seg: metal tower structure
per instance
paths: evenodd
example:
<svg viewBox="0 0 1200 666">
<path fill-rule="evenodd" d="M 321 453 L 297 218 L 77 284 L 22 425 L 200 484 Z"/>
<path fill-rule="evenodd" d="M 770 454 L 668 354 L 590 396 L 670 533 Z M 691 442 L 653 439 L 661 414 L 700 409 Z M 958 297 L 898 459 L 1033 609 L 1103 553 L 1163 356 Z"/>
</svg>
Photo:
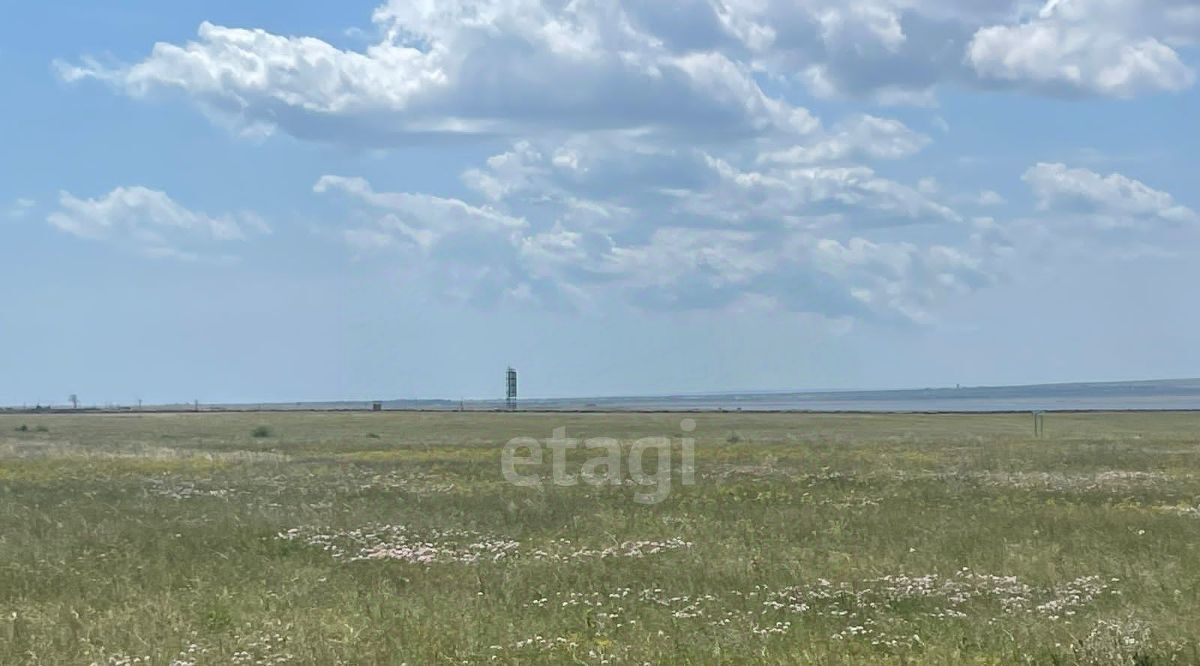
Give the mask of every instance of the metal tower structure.
<svg viewBox="0 0 1200 666">
<path fill-rule="evenodd" d="M 511 411 L 517 410 L 517 371 L 509 366 L 506 375 L 506 408 Z"/>
</svg>

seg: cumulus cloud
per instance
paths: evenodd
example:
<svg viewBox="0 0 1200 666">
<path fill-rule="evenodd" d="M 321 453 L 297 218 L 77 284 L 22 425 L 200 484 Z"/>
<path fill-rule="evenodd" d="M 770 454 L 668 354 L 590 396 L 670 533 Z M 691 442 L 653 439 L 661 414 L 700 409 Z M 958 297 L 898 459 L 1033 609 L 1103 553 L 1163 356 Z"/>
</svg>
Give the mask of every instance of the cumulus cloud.
<svg viewBox="0 0 1200 666">
<path fill-rule="evenodd" d="M 709 308 L 749 299 L 784 309 L 836 318 L 924 321 L 930 318 L 929 307 L 951 293 L 966 293 L 991 283 L 994 278 L 979 257 L 946 246 L 921 247 L 906 243 L 878 243 L 856 236 L 843 241 L 800 232 L 757 234 L 669 228 L 658 230 L 645 245 L 614 249 L 610 261 L 622 269 L 611 273 L 637 303 L 648 307 Z"/>
<path fill-rule="evenodd" d="M 750 36 L 741 43 L 758 68 L 802 84 L 810 93 L 820 97 L 849 96 L 868 97 L 885 104 L 912 104 L 925 106 L 933 103 L 932 90 L 939 82 L 955 78 L 962 67 L 958 61 L 964 38 L 969 32 L 969 24 L 928 6 L 927 2 L 898 2 L 887 0 L 857 0 L 852 2 L 767 0 L 735 0 L 723 4 L 734 18 L 731 23 L 744 26 L 738 34 Z"/>
<path fill-rule="evenodd" d="M 751 302 L 830 317 L 875 318 L 917 321 L 929 318 L 929 307 L 943 297 L 980 288 L 995 279 L 988 245 L 969 240 L 975 231 L 952 211 L 915 191 L 858 168 L 816 167 L 760 172 L 742 171 L 725 160 L 703 154 L 661 155 L 648 146 L 640 146 L 651 162 L 689 165 L 683 180 L 667 181 L 679 188 L 665 188 L 659 174 L 675 174 L 670 169 L 645 171 L 647 194 L 660 189 L 660 197 L 638 192 L 636 206 L 621 200 L 629 193 L 606 187 L 606 155 L 627 155 L 623 152 L 580 151 L 581 142 L 539 146 L 522 141 L 465 175 L 486 205 L 419 194 L 377 192 L 361 179 L 323 177 L 315 189 L 322 192 L 342 191 L 371 212 L 345 236 L 351 247 L 395 252 L 411 278 L 473 302 L 492 303 L 509 298 L 580 310 L 611 300 L 651 309 L 702 309 L 732 307 Z M 960 247 L 872 241 L 854 231 L 858 226 L 838 215 L 854 220 L 896 218 L 951 225 L 965 240 Z M 446 242 L 455 236 L 470 236 L 477 244 Z"/>
<path fill-rule="evenodd" d="M 929 137 L 913 131 L 897 120 L 872 116 L 863 114 L 841 122 L 823 136 L 789 148 L 764 154 L 761 159 L 767 161 L 806 164 L 866 159 L 889 160 L 906 158 L 920 151 L 930 142 Z"/>
<path fill-rule="evenodd" d="M 234 121 L 246 133 L 258 135 L 280 130 L 301 138 L 371 147 L 394 145 L 418 133 L 526 135 L 551 131 L 636 130 L 680 133 L 710 141 L 768 135 L 797 136 L 819 130 L 819 122 L 806 110 L 788 101 L 787 89 L 798 85 L 819 96 L 861 96 L 889 104 L 935 104 L 935 88 L 946 82 L 999 84 L 1038 92 L 1124 96 L 1188 87 L 1195 77 L 1177 53 L 1200 39 L 1200 16 L 1191 0 L 1051 0 L 1031 17 L 1023 0 L 981 0 L 956 4 L 945 0 L 685 0 L 675 3 L 532 0 L 389 0 L 372 14 L 379 41 L 361 50 L 345 49 L 313 37 L 283 36 L 263 29 L 201 24 L 195 39 L 181 43 L 157 43 L 142 61 L 107 67 L 90 58 L 56 64 L 63 80 L 99 79 L 132 96 L 179 95 L 194 102 L 215 118 Z M 852 151 L 856 136 L 883 136 L 891 151 L 912 152 L 914 139 L 873 118 L 838 128 L 822 151 Z M 764 80 L 786 83 L 782 92 L 765 92 Z"/>
<path fill-rule="evenodd" d="M 704 191 L 687 192 L 679 198 L 679 209 L 734 223 L 773 222 L 799 226 L 832 222 L 855 227 L 892 226 L 917 223 L 953 223 L 960 219 L 956 212 L 918 189 L 881 177 L 867 166 L 828 166 L 771 168 L 763 171 L 743 170 L 723 159 L 707 156 L 707 165 L 716 178 L 716 185 Z"/>
<path fill-rule="evenodd" d="M 1094 94 L 1118 97 L 1130 97 L 1146 92 L 1183 90 L 1195 82 L 1194 72 L 1166 42 L 1186 44 L 1199 37 L 1193 4 L 1182 0 L 1048 0 L 1035 17 L 1016 25 L 997 25 L 979 29 L 968 47 L 967 58 L 975 71 L 984 81 L 1062 94 Z M 1162 20 L 1154 17 L 1162 13 L 1177 16 L 1183 23 Z"/>
<path fill-rule="evenodd" d="M 159 42 L 145 60 L 127 67 L 107 68 L 87 59 L 79 64 L 58 63 L 60 75 L 68 81 L 97 77 L 136 97 L 158 92 L 181 92 L 215 114 L 236 118 L 250 131 L 261 132 L 281 128 L 295 136 L 378 146 L 412 133 L 487 133 L 542 129 L 664 128 L 741 136 L 766 132 L 805 133 L 817 124 L 808 112 L 764 93 L 746 66 L 717 51 L 679 53 L 665 49 L 654 36 L 636 29 L 618 5 L 588 2 L 557 6 L 553 3 L 493 1 L 405 2 L 384 4 L 373 17 L 386 38 L 362 52 L 339 49 L 319 39 L 275 35 L 260 29 L 238 29 L 203 23 L 196 40 L 180 45 Z"/>
<path fill-rule="evenodd" d="M 1168 193 L 1154 189 L 1138 181 L 1117 173 L 1105 176 L 1086 169 L 1068 167 L 1060 163 L 1039 163 L 1026 171 L 1022 178 L 1033 190 L 1039 210 L 1064 214 L 1084 219 L 1102 227 L 1146 227 L 1156 224 L 1200 223 L 1200 218 L 1195 211 L 1179 203 Z"/>
<path fill-rule="evenodd" d="M 387 0 L 372 15 L 377 41 L 363 48 L 344 48 L 320 39 L 203 23 L 192 41 L 157 44 L 141 61 L 107 67 L 88 59 L 57 65 L 64 80 L 97 79 L 132 97 L 178 96 L 253 135 L 281 131 L 303 139 L 374 148 L 390 148 L 421 135 L 503 138 L 510 146 L 460 175 L 468 193 L 457 197 L 378 190 L 361 178 L 325 175 L 314 187 L 317 194 L 341 200 L 353 211 L 343 239 L 360 256 L 382 252 L 414 283 L 480 304 L 518 299 L 569 308 L 609 298 L 646 307 L 723 307 L 748 301 L 830 316 L 922 319 L 940 297 L 981 287 L 993 279 L 999 236 L 954 211 L 931 178 L 889 176 L 876 162 L 908 159 L 932 142 L 897 119 L 858 113 L 823 122 L 792 101 L 805 93 L 868 98 L 886 104 L 934 104 L 936 87 L 947 81 L 974 84 L 976 73 L 965 57 L 967 44 L 981 27 L 1022 25 L 1024 0 L 721 0 L 681 0 L 672 3 L 538 0 Z M 897 243 L 900 225 L 924 225 L 939 242 Z M 981 194 L 980 205 L 999 203 Z"/>
<path fill-rule="evenodd" d="M 393 251 L 402 270 L 411 280 L 420 280 L 441 295 L 481 304 L 494 303 L 521 286 L 522 276 L 512 251 L 529 227 L 525 221 L 486 206 L 476 207 L 460 200 L 413 193 L 377 192 L 365 179 L 325 175 L 315 184 L 314 191 L 320 194 L 339 194 L 368 209 L 365 223 L 344 231 L 345 241 L 359 252 Z"/>
<path fill-rule="evenodd" d="M 400 268 L 408 284 L 478 304 L 518 301 L 578 310 L 610 300 L 647 308 L 723 308 L 751 302 L 828 316 L 919 320 L 928 316 L 927 308 L 944 295 L 976 289 L 993 279 L 986 250 L 978 245 L 960 248 L 877 242 L 863 235 L 881 227 L 914 224 L 949 225 L 953 235 L 969 238 L 972 231 L 955 211 L 937 200 L 935 191 L 886 179 L 861 161 L 903 159 L 921 150 L 930 140 L 893 119 L 856 114 L 824 130 L 815 120 L 790 133 L 774 130 L 723 143 L 681 141 L 678 134 L 639 127 L 595 128 L 566 133 L 534 133 L 461 175 L 478 202 L 421 193 L 380 191 L 361 178 L 322 176 L 313 189 L 320 194 L 341 196 L 355 211 L 344 241 L 359 255 L 380 254 Z"/>
<path fill-rule="evenodd" d="M 175 201 L 163 192 L 139 186 L 117 188 L 97 198 L 81 199 L 68 192 L 60 193 L 57 209 L 47 217 L 47 222 L 59 230 L 80 238 L 109 242 L 150 256 L 189 259 L 199 258 L 219 245 L 234 241 L 245 240 L 249 235 L 269 233 L 269 227 L 263 219 L 252 213 L 245 212 L 215 216 L 190 210 Z"/>
<path fill-rule="evenodd" d="M 137 97 L 161 91 L 181 92 L 212 112 L 239 119 L 249 131 L 261 132 L 280 127 L 298 136 L 345 141 L 390 138 L 413 132 L 499 132 L 549 126 L 573 129 L 664 126 L 708 132 L 806 131 L 814 122 L 807 112 L 761 90 L 757 75 L 798 79 L 818 94 L 867 94 L 885 101 L 929 104 L 931 87 L 962 59 L 953 42 L 970 34 L 964 27 L 888 0 L 729 1 L 695 0 L 671 3 L 528 0 L 445 0 L 438 2 L 390 0 L 375 10 L 372 20 L 384 39 L 361 51 L 341 49 L 317 38 L 280 36 L 263 30 L 201 24 L 196 39 L 182 44 L 158 43 L 146 59 L 129 66 L 106 67 L 90 59 L 57 65 L 64 80 L 99 78 Z M 926 37 L 949 42 L 931 51 L 923 42 Z"/>
<path fill-rule="evenodd" d="M 613 230 L 632 223 L 634 210 L 641 219 L 709 227 L 730 226 L 757 228 L 784 224 L 793 228 L 835 223 L 861 228 L 923 223 L 946 224 L 961 220 L 957 213 L 922 190 L 883 177 L 867 166 L 833 158 L 849 154 L 820 147 L 828 139 L 819 137 L 811 147 L 794 148 L 790 155 L 762 154 L 750 161 L 736 151 L 717 154 L 701 149 L 612 136 L 586 135 L 559 142 L 518 142 L 511 150 L 488 159 L 485 167 L 468 170 L 463 176 L 468 185 L 494 202 L 523 207 L 533 213 L 557 204 L 559 213 Z M 800 158 L 801 150 L 808 150 L 808 157 Z M 805 164 L 828 159 L 830 163 Z"/>
</svg>

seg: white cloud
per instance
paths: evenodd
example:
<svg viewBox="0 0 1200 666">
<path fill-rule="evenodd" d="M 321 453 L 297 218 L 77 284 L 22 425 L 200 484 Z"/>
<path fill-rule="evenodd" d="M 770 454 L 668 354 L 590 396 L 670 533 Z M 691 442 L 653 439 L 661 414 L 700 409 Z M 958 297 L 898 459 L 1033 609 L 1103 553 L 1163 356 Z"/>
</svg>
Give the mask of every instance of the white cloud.
<svg viewBox="0 0 1200 666">
<path fill-rule="evenodd" d="M 1086 220 L 1102 227 L 1144 227 L 1155 224 L 1169 223 L 1175 224 L 1200 222 L 1200 218 L 1195 211 L 1176 202 L 1170 194 L 1154 189 L 1138 181 L 1116 173 L 1105 176 L 1086 169 L 1071 168 L 1059 163 L 1039 163 L 1026 171 L 1022 178 L 1032 188 L 1040 210 L 1065 214 Z"/>
<path fill-rule="evenodd" d="M 758 228 L 775 225 L 803 228 L 816 224 L 838 223 L 850 227 L 877 227 L 921 223 L 954 223 L 961 217 L 930 194 L 881 176 L 869 167 L 844 159 L 835 164 L 797 165 L 781 160 L 804 161 L 834 154 L 822 146 L 829 138 L 817 136 L 806 157 L 796 154 L 743 155 L 736 149 L 718 155 L 699 148 L 688 148 L 628 136 L 591 134 L 573 137 L 561 142 L 518 142 L 510 151 L 488 158 L 486 167 L 468 170 L 464 176 L 465 183 L 495 203 L 519 208 L 531 216 L 555 209 L 555 214 L 613 231 L 647 223 L 713 227 L 730 226 Z M 886 146 L 874 150 L 892 151 Z"/>
<path fill-rule="evenodd" d="M 4 214 L 11 219 L 22 219 L 37 205 L 34 200 L 26 198 L 18 198 L 10 204 Z"/>
<path fill-rule="evenodd" d="M 937 86 L 947 81 L 973 83 L 975 74 L 963 56 L 973 33 L 989 25 L 1021 25 L 1021 0 L 681 0 L 672 3 L 532 0 L 389 0 L 372 15 L 378 42 L 358 50 L 340 48 L 326 41 L 204 23 L 192 41 L 156 44 L 147 57 L 130 65 L 103 67 L 90 60 L 57 66 L 65 80 L 100 79 L 134 98 L 174 94 L 249 133 L 283 132 L 305 139 L 376 148 L 396 146 L 420 134 L 511 135 L 511 147 L 461 175 L 470 193 L 461 198 L 381 191 L 359 178 L 327 176 L 315 184 L 316 193 L 341 196 L 354 212 L 343 239 L 360 256 L 382 252 L 414 282 L 472 301 L 530 300 L 558 306 L 611 298 L 648 307 L 720 307 L 749 300 L 831 316 L 924 318 L 937 298 L 988 283 L 997 235 L 966 220 L 945 201 L 997 204 L 982 194 L 979 202 L 944 196 L 935 180 L 888 176 L 875 162 L 910 159 L 932 140 L 895 119 L 857 113 L 825 124 L 792 102 L 805 87 L 822 95 L 867 97 L 882 103 L 934 105 Z M 899 225 L 922 225 L 925 243 L 897 243 Z"/>
<path fill-rule="evenodd" d="M 409 280 L 421 281 L 439 295 L 485 304 L 495 302 L 523 278 L 515 261 L 515 249 L 529 226 L 525 221 L 490 208 L 473 206 L 460 200 L 422 194 L 378 192 L 364 179 L 325 175 L 315 184 L 314 191 L 320 194 L 340 193 L 367 210 L 360 224 L 343 232 L 347 245 L 359 252 L 390 251 L 397 253 L 399 265 Z"/>
<path fill-rule="evenodd" d="M 848 225 L 872 227 L 919 223 L 953 223 L 962 219 L 956 212 L 918 189 L 884 178 L 866 166 L 826 166 L 770 169 L 765 171 L 745 171 L 720 159 L 708 157 L 709 167 L 720 183 L 706 191 L 692 192 L 681 198 L 680 206 L 684 209 L 731 222 L 763 220 L 801 224 L 807 219 L 818 217 L 824 220 L 834 219 Z"/>
<path fill-rule="evenodd" d="M 578 237 L 552 244 L 539 243 L 538 249 L 546 255 L 548 245 L 561 254 L 561 266 L 585 266 L 591 280 L 584 285 L 614 290 L 640 307 L 658 309 L 710 309 L 753 302 L 783 309 L 834 318 L 924 320 L 931 318 L 928 307 L 952 293 L 965 293 L 990 283 L 994 279 L 981 258 L 944 246 L 922 248 L 906 243 L 877 243 L 855 236 L 844 242 L 801 232 L 750 232 L 668 227 L 655 230 L 647 242 L 630 244 L 595 244 L 595 252 L 581 251 Z M 543 258 L 543 266 L 555 260 Z"/>
<path fill-rule="evenodd" d="M 378 192 L 361 179 L 322 177 L 316 190 L 347 192 L 366 213 L 345 238 L 355 251 L 382 250 L 395 257 L 411 284 L 426 284 L 435 292 L 482 304 L 506 300 L 535 301 L 550 307 L 586 308 L 613 300 L 651 309 L 711 309 L 755 303 L 831 317 L 925 320 L 930 306 L 949 294 L 969 292 L 993 281 L 987 245 L 969 242 L 960 248 L 873 241 L 854 233 L 846 222 L 803 223 L 802 216 L 829 217 L 821 211 L 838 210 L 850 217 L 919 217 L 935 222 L 959 221 L 955 214 L 914 190 L 886 181 L 861 168 L 807 168 L 768 173 L 745 172 L 709 155 L 662 156 L 641 145 L 651 164 L 666 164 L 673 159 L 693 170 L 688 191 L 652 196 L 666 170 L 645 169 L 645 190 L 633 194 L 605 188 L 606 158 L 629 153 L 585 151 L 586 142 L 539 146 L 519 141 L 512 150 L 489 159 L 487 168 L 469 171 L 466 178 L 489 203 L 486 207 L 428 195 Z M 975 228 L 955 225 L 969 239 Z M 471 238 L 471 243 L 449 242 L 454 238 Z M 627 207 L 621 199 L 630 196 L 635 200 Z"/>
<path fill-rule="evenodd" d="M 984 80 L 1049 92 L 1130 97 L 1146 92 L 1183 90 L 1194 84 L 1195 74 L 1164 40 L 1180 43 L 1200 35 L 1200 29 L 1188 36 L 1169 21 L 1148 20 L 1143 16 L 1165 10 L 1181 11 L 1188 9 L 1176 0 L 1049 0 L 1035 17 L 1016 25 L 997 25 L 979 29 L 968 47 L 967 57 L 975 72 Z"/>
<path fill-rule="evenodd" d="M 890 160 L 906 158 L 920 151 L 930 142 L 929 137 L 913 131 L 899 121 L 867 115 L 859 115 L 839 123 L 831 132 L 789 148 L 768 153 L 761 158 L 766 161 L 800 164 L 809 164 L 863 159 Z"/>
<path fill-rule="evenodd" d="M 804 166 L 776 162 L 778 156 L 748 158 L 734 150 L 718 157 L 698 148 L 683 149 L 630 136 L 588 134 L 557 143 L 523 141 L 465 174 L 466 183 L 496 206 L 519 213 L 531 222 L 531 233 L 521 241 L 521 259 L 544 269 L 539 278 L 573 285 L 591 295 L 586 285 L 600 286 L 642 306 L 660 308 L 716 308 L 750 302 L 836 317 L 928 318 L 928 307 L 944 295 L 983 286 L 993 279 L 996 235 L 983 236 L 950 208 L 936 200 L 934 188 L 911 187 L 879 176 L 870 168 L 852 163 Z M 961 237 L 965 246 L 953 250 L 871 240 L 863 236 L 885 227 L 916 224 L 945 227 L 941 237 Z M 894 263 L 861 261 L 840 264 L 827 256 L 842 247 L 854 247 L 860 256 L 903 257 L 903 271 Z M 965 261 L 940 271 L 932 266 L 958 251 Z M 812 137 L 814 145 L 829 140 L 821 134 Z"/>
<path fill-rule="evenodd" d="M 550 133 L 622 130 L 686 135 L 689 141 L 717 142 L 767 136 L 801 138 L 820 129 L 811 113 L 787 101 L 795 85 L 819 96 L 859 96 L 885 104 L 935 106 L 937 87 L 945 83 L 984 83 L 1044 93 L 1124 96 L 1189 87 L 1195 79 L 1179 52 L 1200 42 L 1200 13 L 1193 0 L 1049 0 L 1040 12 L 1029 13 L 1030 0 L 681 0 L 672 3 L 586 0 L 387 0 L 371 17 L 380 41 L 360 50 L 340 48 L 320 39 L 203 23 L 193 41 L 155 44 L 146 58 L 128 65 L 105 66 L 90 58 L 56 65 L 64 80 L 99 79 L 132 96 L 179 95 L 251 135 L 281 130 L 299 138 L 375 148 L 395 145 L 415 134 L 441 133 L 527 136 Z M 869 117 L 837 127 L 815 154 L 799 153 L 800 160 L 838 159 L 845 151 L 875 158 L 863 136 L 884 138 L 881 157 L 918 151 L 920 139 Z"/>
<path fill-rule="evenodd" d="M 510 217 L 490 209 L 471 206 L 455 199 L 446 199 L 423 194 L 389 193 L 377 193 L 365 179 L 325 175 L 314 186 L 314 192 L 325 193 L 335 190 L 351 195 L 377 208 L 394 211 L 394 227 L 416 246 L 427 252 L 454 234 L 504 234 L 518 232 L 528 225 L 522 220 Z"/>
<path fill-rule="evenodd" d="M 823 97 L 848 94 L 873 96 L 889 103 L 928 103 L 928 90 L 940 76 L 942 56 L 912 38 L 913 8 L 885 0 L 857 0 L 850 2 L 815 0 L 796 2 L 785 0 L 734 0 L 723 4 L 740 26 L 754 26 L 741 32 L 750 35 L 769 34 L 771 39 L 740 40 L 757 67 L 784 77 L 793 78 L 806 86 L 812 94 Z"/>
<path fill-rule="evenodd" d="M 1006 199 L 1001 195 L 994 191 L 989 190 L 985 190 L 980 192 L 975 201 L 978 205 L 985 206 L 996 206 L 1006 204 Z"/>
<path fill-rule="evenodd" d="M 982 82 L 1050 94 L 1092 94 L 1124 97 L 1162 90 L 1178 90 L 1192 85 L 1195 77 L 1179 56 L 1178 49 L 1193 47 L 1200 39 L 1200 12 L 1194 0 L 1050 0 L 1039 8 L 1030 0 L 855 0 L 844 2 L 765 0 L 731 0 L 725 3 L 742 25 L 754 25 L 758 30 L 742 30 L 746 34 L 767 33 L 771 39 L 742 40 L 756 65 L 772 74 L 797 80 L 819 97 L 853 95 L 869 97 L 883 104 L 934 105 L 933 89 L 944 82 Z"/>
<path fill-rule="evenodd" d="M 205 251 L 225 242 L 243 240 L 249 235 L 270 232 L 267 224 L 259 216 L 246 212 L 215 216 L 189 210 L 162 192 L 139 186 L 117 188 L 99 198 L 81 199 L 68 192 L 60 192 L 58 209 L 47 216 L 47 222 L 62 231 L 81 238 L 105 241 L 152 256 L 194 259 L 205 255 Z"/>
<path fill-rule="evenodd" d="M 809 113 L 763 93 L 746 66 L 719 52 L 672 53 L 652 35 L 636 30 L 619 7 L 600 3 L 575 3 L 557 8 L 537 2 L 480 1 L 406 2 L 385 4 L 375 12 L 374 20 L 386 34 L 385 40 L 361 52 L 339 49 L 319 39 L 281 36 L 258 30 L 232 28 L 203 23 L 196 40 L 180 45 L 159 42 L 146 60 L 127 67 L 107 68 L 87 59 L 79 65 L 58 64 L 60 76 L 69 81 L 98 77 L 139 98 L 155 92 L 181 92 L 214 114 L 235 118 L 249 131 L 283 130 L 300 137 L 377 146 L 416 132 L 485 133 L 543 129 L 663 128 L 741 135 L 769 132 L 804 133 L 816 126 Z"/>
</svg>

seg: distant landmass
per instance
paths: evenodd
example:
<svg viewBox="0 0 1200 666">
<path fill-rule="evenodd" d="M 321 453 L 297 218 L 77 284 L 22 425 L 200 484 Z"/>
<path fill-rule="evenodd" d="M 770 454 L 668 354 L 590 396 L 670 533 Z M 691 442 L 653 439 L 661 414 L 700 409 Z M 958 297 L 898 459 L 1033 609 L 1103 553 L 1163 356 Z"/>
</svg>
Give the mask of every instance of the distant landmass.
<svg viewBox="0 0 1200 666">
<path fill-rule="evenodd" d="M 518 408 L 528 411 L 739 411 L 854 412 L 947 412 L 1200 410 L 1200 379 L 1168 380 L 886 390 L 869 390 L 717 393 L 712 394 L 536 399 L 521 399 Z M 145 406 L 141 411 L 294 410 L 371 410 L 373 401 L 294 402 L 293 403 L 169 405 Z M 491 400 L 382 400 L 379 407 L 384 410 L 484 411 L 505 409 L 504 399 Z M 129 407 L 117 407 L 107 411 L 134 411 Z"/>
</svg>

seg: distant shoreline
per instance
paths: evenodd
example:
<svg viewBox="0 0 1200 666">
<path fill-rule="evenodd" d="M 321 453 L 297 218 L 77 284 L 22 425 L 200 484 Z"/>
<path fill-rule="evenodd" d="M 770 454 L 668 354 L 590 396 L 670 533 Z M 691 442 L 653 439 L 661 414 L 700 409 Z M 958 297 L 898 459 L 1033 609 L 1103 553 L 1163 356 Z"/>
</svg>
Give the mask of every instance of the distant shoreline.
<svg viewBox="0 0 1200 666">
<path fill-rule="evenodd" d="M 982 410 L 855 410 L 755 409 L 740 410 L 732 409 L 522 409 L 515 410 L 495 409 L 470 409 L 464 410 L 405 408 L 386 409 L 379 411 L 356 408 L 203 408 L 199 410 L 177 409 L 58 409 L 0 409 L 0 415 L 39 415 L 68 416 L 127 415 L 132 416 L 165 415 L 294 414 L 389 414 L 550 415 L 557 414 L 624 415 L 632 414 L 653 415 L 691 414 L 696 415 L 739 415 L 752 416 L 763 415 L 860 416 L 914 415 L 931 416 L 1027 415 L 1035 412 L 1047 414 L 1085 414 L 1200 413 L 1199 408 L 1106 408 L 1084 409 L 1075 408 L 1024 410 L 1018 409 Z"/>
<path fill-rule="evenodd" d="M 530 413 L 724 413 L 903 414 L 1070 412 L 1177 412 L 1200 411 L 1200 379 L 1138 380 L 1140 381 L 913 389 L 719 393 L 653 396 L 620 396 L 564 398 L 527 398 L 518 400 L 519 411 Z M 393 399 L 387 400 L 346 400 L 263 403 L 206 403 L 86 406 L 75 409 L 62 405 L 0 408 L 0 413 L 184 413 L 207 412 L 305 412 L 402 411 L 435 413 L 507 411 L 504 400 Z"/>
</svg>

